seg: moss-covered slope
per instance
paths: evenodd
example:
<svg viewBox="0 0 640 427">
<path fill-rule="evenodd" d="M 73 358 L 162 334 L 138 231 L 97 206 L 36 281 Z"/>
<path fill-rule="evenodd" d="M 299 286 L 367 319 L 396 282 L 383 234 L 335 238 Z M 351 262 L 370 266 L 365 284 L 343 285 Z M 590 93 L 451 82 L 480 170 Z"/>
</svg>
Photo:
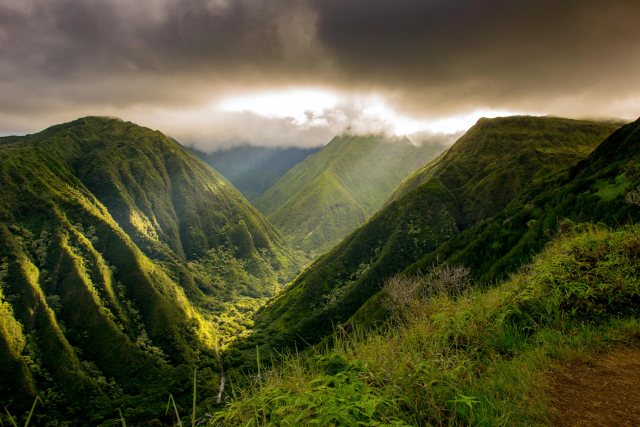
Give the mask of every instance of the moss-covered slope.
<svg viewBox="0 0 640 427">
<path fill-rule="evenodd" d="M 590 152 L 594 147 L 620 125 L 615 125 L 548 117 L 515 116 L 492 119 L 481 119 L 451 148 L 404 180 L 392 193 L 385 205 L 399 199 L 413 189 L 435 177 L 439 177 L 450 188 L 455 188 L 456 197 L 464 200 L 460 212 L 460 225 L 465 229 L 480 220 L 491 216 L 508 204 L 525 184 L 542 169 L 560 169 L 565 168 Z"/>
<path fill-rule="evenodd" d="M 288 345 L 299 336 L 307 342 L 314 342 L 331 332 L 334 324 L 346 321 L 379 290 L 383 280 L 403 270 L 459 233 L 483 219 L 492 217 L 508 204 L 534 176 L 542 176 L 568 167 L 582 159 L 618 127 L 599 123 L 544 117 L 518 117 L 482 119 L 445 153 L 403 183 L 405 189 L 415 184 L 415 188 L 402 195 L 403 190 L 398 190 L 395 197 L 380 211 L 331 251 L 320 258 L 308 268 L 274 301 L 265 307 L 260 315 L 263 322 L 268 323 L 275 345 Z"/>
<path fill-rule="evenodd" d="M 377 135 L 362 136 L 345 134 L 335 137 L 328 145 L 293 168 L 271 188 L 253 203 L 297 248 L 314 256 L 331 248 L 375 213 L 395 187 L 412 172 L 443 150 L 445 146 L 431 145 L 417 147 L 407 139 Z"/>
<path fill-rule="evenodd" d="M 79 425 L 98 425 L 117 405 L 126 408 L 132 422 L 145 420 L 144 411 L 158 409 L 171 388 L 179 397 L 189 379 L 189 364 L 201 366 L 204 391 L 217 387 L 219 367 L 216 349 L 224 333 L 216 316 L 224 310 L 224 304 L 246 297 L 268 297 L 297 270 L 297 260 L 277 230 L 208 166 L 159 132 L 114 119 L 87 117 L 23 137 L 0 138 L 0 358 L 0 406 L 11 405 L 18 414 L 35 393 L 41 393 L 48 409 L 39 426 L 51 419 Z"/>
</svg>

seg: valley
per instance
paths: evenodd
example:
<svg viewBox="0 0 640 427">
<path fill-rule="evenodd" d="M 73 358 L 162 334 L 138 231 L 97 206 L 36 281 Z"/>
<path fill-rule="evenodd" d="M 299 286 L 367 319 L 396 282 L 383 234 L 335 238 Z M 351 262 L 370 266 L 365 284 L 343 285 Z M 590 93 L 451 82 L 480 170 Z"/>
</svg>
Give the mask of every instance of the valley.
<svg viewBox="0 0 640 427">
<path fill-rule="evenodd" d="M 446 148 L 447 142 L 417 146 L 406 138 L 394 138 L 378 135 L 361 136 L 345 134 L 337 136 L 318 152 L 295 166 L 253 203 L 290 241 L 292 245 L 312 259 L 332 248 L 351 232 L 360 226 L 375 213 L 397 185 L 419 167 L 429 161 Z"/>
<path fill-rule="evenodd" d="M 190 148 L 196 155 L 229 180 L 236 189 L 250 202 L 264 194 L 269 189 L 292 168 L 309 156 L 319 151 L 321 147 L 310 148 L 306 149 L 294 147 L 286 148 L 259 147 L 244 145 L 211 152 L 205 152 L 193 147 Z"/>
<path fill-rule="evenodd" d="M 640 104 L 640 1 L 364 0 L 150 0 L 134 1 L 0 0 L 0 427 L 640 427 L 640 197 Z"/>
<path fill-rule="evenodd" d="M 278 153 L 282 177 L 251 203 L 226 177 L 164 134 L 114 118 L 86 117 L 26 136 L 0 138 L 1 223 L 0 282 L 0 404 L 25 417 L 35 395 L 46 404 L 34 425 L 113 425 L 118 407 L 129 424 L 144 425 L 154 419 L 163 426 L 173 422 L 163 403 L 170 392 L 181 415 L 189 412 L 192 398 L 199 403 L 194 409 L 210 425 L 263 425 L 361 423 L 368 425 L 444 425 L 451 422 L 501 422 L 503 414 L 516 411 L 507 400 L 526 402 L 513 416 L 514 425 L 545 419 L 531 396 L 549 391 L 530 380 L 523 389 L 516 377 L 496 377 L 497 373 L 521 370 L 529 375 L 556 367 L 587 350 L 625 341 L 640 331 L 633 309 L 637 296 L 637 225 L 640 215 L 634 196 L 640 187 L 640 121 L 625 125 L 554 117 L 514 116 L 480 120 L 449 148 L 442 145 L 415 146 L 406 139 L 344 134 L 305 158 L 306 152 Z M 557 355 L 535 360 L 532 354 L 553 349 Z M 499 387 L 508 399 L 486 392 Z M 447 278 L 456 270 L 465 278 Z"/>
<path fill-rule="evenodd" d="M 332 332 L 334 324 L 345 322 L 360 310 L 365 323 L 375 319 L 379 306 L 370 300 L 379 290 L 384 280 L 429 256 L 422 266 L 423 273 L 433 262 L 434 252 L 449 246 L 461 232 L 469 233 L 501 217 L 501 213 L 513 200 L 544 177 L 563 171 L 587 157 L 617 126 L 597 123 L 555 118 L 517 117 L 482 119 L 449 149 L 402 182 L 386 202 L 385 206 L 366 223 L 313 263 L 282 293 L 259 313 L 260 322 L 270 324 L 263 333 L 268 333 L 281 345 L 316 343 Z M 482 251 L 493 245 L 492 241 L 481 243 Z M 496 232 L 487 234 L 489 239 L 496 239 Z M 546 228 L 554 227 L 554 223 L 547 223 Z M 475 256 L 485 259 L 480 251 Z"/>
</svg>

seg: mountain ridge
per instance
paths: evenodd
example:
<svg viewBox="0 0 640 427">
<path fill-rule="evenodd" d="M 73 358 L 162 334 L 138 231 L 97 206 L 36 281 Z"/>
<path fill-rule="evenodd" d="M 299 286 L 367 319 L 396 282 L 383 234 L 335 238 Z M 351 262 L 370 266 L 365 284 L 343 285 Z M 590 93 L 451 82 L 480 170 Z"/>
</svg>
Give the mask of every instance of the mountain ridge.
<svg viewBox="0 0 640 427">
<path fill-rule="evenodd" d="M 230 181 L 243 195 L 250 202 L 263 194 L 293 167 L 322 148 L 320 147 L 304 149 L 296 147 L 264 147 L 245 145 L 238 146 L 207 153 L 195 147 L 188 147 L 194 153 Z"/>
<path fill-rule="evenodd" d="M 273 301 L 259 312 L 260 321 L 267 323 L 277 345 L 287 346 L 294 341 L 302 345 L 306 342 L 312 343 L 331 332 L 331 323 L 345 322 L 372 296 L 378 291 L 381 281 L 404 269 L 477 221 L 497 214 L 527 181 L 533 179 L 533 171 L 540 175 L 569 166 L 584 158 L 604 139 L 615 130 L 617 126 L 564 119 L 532 117 L 481 119 L 445 153 L 425 167 L 443 164 L 447 156 L 456 156 L 458 160 L 388 204 L 331 251 L 319 258 Z M 476 150 L 478 133 L 491 146 L 505 144 L 520 144 L 514 155 L 507 155 L 501 150 L 489 150 L 482 159 L 464 154 Z M 554 152 L 555 162 L 544 164 L 538 155 L 531 156 L 532 147 L 544 148 L 550 145 Z M 522 123 L 535 131 L 532 139 L 522 138 Z M 536 131 L 541 127 L 545 129 L 562 129 L 570 132 L 559 132 L 556 139 L 551 134 Z M 483 202 L 481 208 L 474 211 L 468 210 L 467 201 L 474 203 Z M 516 173 L 520 180 L 495 179 Z M 409 180 L 420 176 L 424 171 L 417 171 Z M 572 135 L 578 139 L 577 145 L 573 144 Z M 512 139 L 509 129 L 515 129 Z M 506 165 L 499 161 L 509 159 Z"/>
<path fill-rule="evenodd" d="M 394 187 L 427 159 L 444 149 L 444 142 L 417 147 L 405 137 L 391 137 L 384 135 L 358 135 L 344 134 L 336 137 L 318 152 L 310 156 L 292 169 L 262 196 L 253 202 L 290 240 L 295 247 L 307 253 L 318 254 L 331 248 L 350 232 L 366 221 L 379 207 Z"/>
<path fill-rule="evenodd" d="M 35 393 L 47 391 L 47 412 L 41 423 L 51 420 L 96 425 L 117 406 L 122 406 L 133 423 L 151 408 L 160 413 L 161 403 L 176 383 L 189 384 L 189 364 L 199 364 L 203 392 L 213 396 L 212 387 L 217 388 L 221 363 L 216 348 L 235 332 L 261 298 L 272 295 L 297 272 L 299 261 L 279 232 L 216 172 L 192 154 L 159 132 L 116 119 L 86 117 L 23 137 L 0 138 L 0 355 L 9 362 L 0 368 L 0 404 L 22 410 Z M 187 405 L 189 397 L 176 390 L 176 399 Z M 72 409 L 80 402 L 86 410 Z"/>
</svg>

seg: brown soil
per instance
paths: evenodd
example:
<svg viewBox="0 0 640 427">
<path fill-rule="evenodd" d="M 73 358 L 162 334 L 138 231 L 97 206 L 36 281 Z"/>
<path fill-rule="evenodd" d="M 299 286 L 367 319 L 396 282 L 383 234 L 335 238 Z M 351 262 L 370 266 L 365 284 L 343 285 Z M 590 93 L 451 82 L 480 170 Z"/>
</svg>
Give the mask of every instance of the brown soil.
<svg viewBox="0 0 640 427">
<path fill-rule="evenodd" d="M 554 426 L 560 427 L 607 426 L 605 427 L 640 426 L 640 349 L 632 347 L 613 351 L 591 362 L 575 364 L 568 369 L 553 375 L 555 401 L 553 408 L 555 413 Z"/>
</svg>

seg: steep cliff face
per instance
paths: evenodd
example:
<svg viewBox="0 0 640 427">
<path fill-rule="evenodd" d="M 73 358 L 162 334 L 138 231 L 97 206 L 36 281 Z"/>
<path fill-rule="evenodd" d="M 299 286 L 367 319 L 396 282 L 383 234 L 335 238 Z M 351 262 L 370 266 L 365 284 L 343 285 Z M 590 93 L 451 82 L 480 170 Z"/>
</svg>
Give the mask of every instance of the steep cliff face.
<svg viewBox="0 0 640 427">
<path fill-rule="evenodd" d="M 14 404 L 19 410 L 35 392 L 45 393 L 52 407 L 44 418 L 89 422 L 70 410 L 75 399 L 88 407 L 92 416 L 104 416 L 116 401 L 133 408 L 143 400 L 166 393 L 172 382 L 188 380 L 189 370 L 179 366 L 198 364 L 212 384 L 220 366 L 215 350 L 223 334 L 215 316 L 227 304 L 243 299 L 270 296 L 297 272 L 298 260 L 278 231 L 211 168 L 159 132 L 113 119 L 88 117 L 23 137 L 0 138 L 0 355 L 3 361 L 0 367 L 0 405 Z"/>
</svg>

